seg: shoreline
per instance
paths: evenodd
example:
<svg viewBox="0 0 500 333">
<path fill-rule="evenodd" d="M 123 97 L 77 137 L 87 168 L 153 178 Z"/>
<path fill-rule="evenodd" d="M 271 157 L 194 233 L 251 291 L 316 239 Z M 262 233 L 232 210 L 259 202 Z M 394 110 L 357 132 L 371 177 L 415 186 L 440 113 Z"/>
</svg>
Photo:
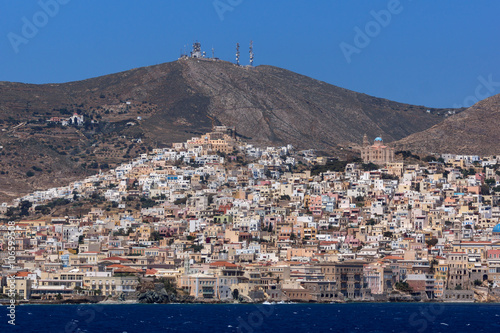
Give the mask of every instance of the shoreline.
<svg viewBox="0 0 500 333">
<path fill-rule="evenodd" d="M 402 304 L 400 303 L 409 304 L 475 304 L 479 305 L 483 304 L 500 305 L 500 302 L 455 302 L 433 301 L 402 301 L 398 302 L 384 301 L 358 301 L 336 302 L 269 302 L 265 301 L 261 302 L 199 302 L 167 303 L 145 303 L 129 300 L 131 301 L 112 301 L 90 302 L 81 300 L 83 302 L 21 302 L 15 305 L 17 306 L 36 305 L 328 305 L 326 304 L 335 305 L 362 304 Z M 0 306 L 6 306 L 11 303 L 0 302 Z"/>
</svg>

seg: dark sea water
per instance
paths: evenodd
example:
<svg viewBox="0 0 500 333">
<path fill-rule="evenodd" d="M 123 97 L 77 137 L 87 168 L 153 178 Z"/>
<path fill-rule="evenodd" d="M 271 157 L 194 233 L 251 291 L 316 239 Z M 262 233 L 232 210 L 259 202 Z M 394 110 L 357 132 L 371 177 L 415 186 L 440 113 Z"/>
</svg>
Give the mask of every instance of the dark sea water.
<svg viewBox="0 0 500 333">
<path fill-rule="evenodd" d="M 25 305 L 16 307 L 16 326 L 9 326 L 6 306 L 1 306 L 0 332 L 117 332 L 121 333 L 150 332 L 293 332 L 420 332 L 451 332 L 455 333 L 468 332 L 500 332 L 500 304 L 466 304 L 392 303 L 353 303 L 351 304 L 287 304 L 265 305 L 204 305 L 190 304 L 146 305 L 140 304 L 118 305 Z"/>
</svg>

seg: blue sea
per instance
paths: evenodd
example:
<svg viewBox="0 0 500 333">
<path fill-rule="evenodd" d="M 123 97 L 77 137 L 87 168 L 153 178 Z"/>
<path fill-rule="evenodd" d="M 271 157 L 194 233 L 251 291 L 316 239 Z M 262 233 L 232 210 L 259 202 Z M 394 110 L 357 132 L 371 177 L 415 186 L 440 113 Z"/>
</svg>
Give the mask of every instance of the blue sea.
<svg viewBox="0 0 500 333">
<path fill-rule="evenodd" d="M 373 332 L 451 332 L 455 333 L 468 332 L 500 332 L 500 304 L 450 304 L 428 303 L 354 303 L 348 304 L 247 304 L 222 305 L 174 304 L 78 305 L 24 305 L 16 307 L 16 326 L 9 326 L 6 306 L 1 306 L 0 332 L 116 332 L 120 333 L 151 332 L 246 332 L 349 332 L 364 333 Z"/>
</svg>

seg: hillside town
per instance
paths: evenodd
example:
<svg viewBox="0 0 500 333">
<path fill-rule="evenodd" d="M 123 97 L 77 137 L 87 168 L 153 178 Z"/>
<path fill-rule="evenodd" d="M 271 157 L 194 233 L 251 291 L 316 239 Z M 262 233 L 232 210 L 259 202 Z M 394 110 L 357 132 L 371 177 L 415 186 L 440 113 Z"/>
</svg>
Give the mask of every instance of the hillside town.
<svg viewBox="0 0 500 333">
<path fill-rule="evenodd" d="M 443 155 L 417 156 L 405 151 L 396 152 L 378 137 L 371 143 L 365 135 L 360 157 L 347 161 L 321 156 L 312 150 L 296 150 L 292 145 L 263 148 L 243 142 L 234 129 L 215 125 L 211 132 L 165 148 L 154 149 L 130 162 L 63 187 L 35 192 L 0 206 L 0 259 L 2 263 L 2 286 L 4 298 L 12 288 L 20 301 L 62 301 L 96 297 L 100 300 L 167 302 L 171 295 L 192 302 L 282 302 L 411 301 L 488 302 L 500 300 L 500 156 Z"/>
</svg>

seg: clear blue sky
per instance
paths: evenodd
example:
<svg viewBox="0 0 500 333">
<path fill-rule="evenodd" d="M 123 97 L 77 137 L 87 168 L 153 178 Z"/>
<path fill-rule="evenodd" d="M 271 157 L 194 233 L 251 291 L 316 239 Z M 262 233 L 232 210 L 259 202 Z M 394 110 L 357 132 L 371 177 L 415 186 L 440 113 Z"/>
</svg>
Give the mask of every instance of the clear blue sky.
<svg viewBox="0 0 500 333">
<path fill-rule="evenodd" d="M 212 45 L 218 58 L 234 62 L 235 42 L 241 43 L 241 63 L 248 64 L 248 42 L 254 40 L 255 65 L 266 64 L 284 68 L 352 90 L 401 102 L 434 107 L 450 107 L 500 92 L 500 51 L 500 1 L 477 1 L 463 0 L 445 1 L 399 0 L 368 1 L 228 0 L 137 1 L 125 0 L 41 0 L 41 4 L 57 2 L 59 9 L 49 6 L 45 13 L 39 1 L 0 0 L 0 80 L 33 83 L 67 82 L 175 60 L 184 46 L 198 40 L 209 55 Z M 390 20 L 383 14 L 377 22 L 371 12 L 380 13 L 381 9 L 392 14 Z M 369 41 L 357 36 L 356 27 L 369 37 Z M 29 30 L 32 24 L 38 31 Z"/>
</svg>

